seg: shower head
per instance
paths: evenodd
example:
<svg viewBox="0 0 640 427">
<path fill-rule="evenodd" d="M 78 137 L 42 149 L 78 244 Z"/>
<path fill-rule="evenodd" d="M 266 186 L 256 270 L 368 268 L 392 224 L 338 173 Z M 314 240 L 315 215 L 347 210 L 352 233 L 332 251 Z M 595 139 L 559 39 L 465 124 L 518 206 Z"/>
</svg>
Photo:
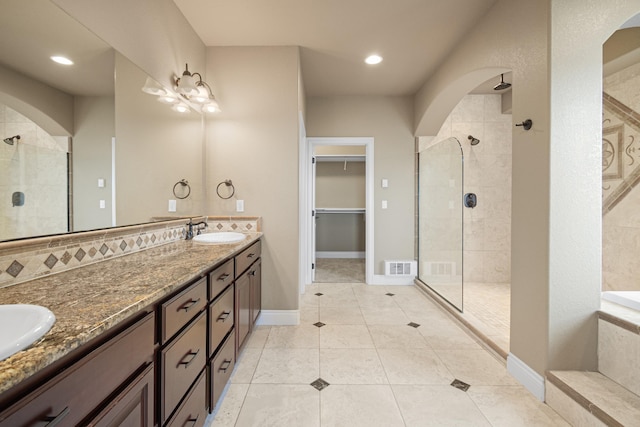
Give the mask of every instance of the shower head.
<svg viewBox="0 0 640 427">
<path fill-rule="evenodd" d="M 6 144 L 10 145 L 14 145 L 14 143 L 15 141 L 20 139 L 21 138 L 20 135 L 14 135 L 16 136 L 6 138 L 3 140 Z"/>
<path fill-rule="evenodd" d="M 480 140 L 476 138 L 471 135 L 469 135 L 468 138 L 470 140 L 470 144 L 473 146 L 479 144 L 480 142 Z"/>
<path fill-rule="evenodd" d="M 511 87 L 511 84 L 506 82 L 504 82 L 504 74 L 501 74 L 501 82 L 495 86 L 494 87 L 493 89 L 497 91 L 499 90 L 503 90 L 508 88 Z"/>
</svg>

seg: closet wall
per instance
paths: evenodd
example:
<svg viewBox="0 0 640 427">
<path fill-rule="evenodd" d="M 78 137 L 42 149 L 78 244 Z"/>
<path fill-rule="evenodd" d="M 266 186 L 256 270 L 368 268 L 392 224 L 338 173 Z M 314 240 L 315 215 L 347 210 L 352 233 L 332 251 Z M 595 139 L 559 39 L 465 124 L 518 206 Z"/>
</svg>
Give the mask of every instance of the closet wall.
<svg viewBox="0 0 640 427">
<path fill-rule="evenodd" d="M 364 157 L 347 157 L 332 155 L 316 155 L 316 258 L 365 258 L 365 166 Z"/>
</svg>

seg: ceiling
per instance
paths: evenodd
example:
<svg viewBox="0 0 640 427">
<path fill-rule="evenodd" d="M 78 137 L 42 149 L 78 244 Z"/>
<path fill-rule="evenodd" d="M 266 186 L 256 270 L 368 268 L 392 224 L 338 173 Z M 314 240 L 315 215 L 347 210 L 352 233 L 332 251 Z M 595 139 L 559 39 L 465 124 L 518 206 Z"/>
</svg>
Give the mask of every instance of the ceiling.
<svg viewBox="0 0 640 427">
<path fill-rule="evenodd" d="M 111 47 L 48 0 L 2 0 L 2 12 L 0 16 L 0 65 L 6 67 L 70 94 L 75 95 L 104 95 L 113 93 L 114 79 L 114 52 Z M 59 65 L 49 59 L 53 54 L 67 56 L 75 62 L 73 67 Z"/>
<path fill-rule="evenodd" d="M 301 46 L 301 66 L 307 96 L 358 95 L 410 95 L 415 93 L 444 60 L 451 50 L 488 11 L 496 0 L 233 0 L 173 0 L 207 46 Z M 369 66 L 364 63 L 364 58 L 374 52 L 385 58 L 381 64 Z"/>
</svg>

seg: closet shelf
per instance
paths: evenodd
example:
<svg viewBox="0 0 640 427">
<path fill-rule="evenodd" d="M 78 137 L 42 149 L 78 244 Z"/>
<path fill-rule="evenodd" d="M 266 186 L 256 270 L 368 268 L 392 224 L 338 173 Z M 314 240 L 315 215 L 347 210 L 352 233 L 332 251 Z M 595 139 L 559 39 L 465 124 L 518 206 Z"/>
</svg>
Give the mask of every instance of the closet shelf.
<svg viewBox="0 0 640 427">
<path fill-rule="evenodd" d="M 318 162 L 365 162 L 366 159 L 366 155 L 316 155 L 315 157 Z"/>
<path fill-rule="evenodd" d="M 361 213 L 365 213 L 367 209 L 363 208 L 316 208 L 315 210 L 317 214 L 334 214 L 355 213 L 359 214 Z"/>
</svg>

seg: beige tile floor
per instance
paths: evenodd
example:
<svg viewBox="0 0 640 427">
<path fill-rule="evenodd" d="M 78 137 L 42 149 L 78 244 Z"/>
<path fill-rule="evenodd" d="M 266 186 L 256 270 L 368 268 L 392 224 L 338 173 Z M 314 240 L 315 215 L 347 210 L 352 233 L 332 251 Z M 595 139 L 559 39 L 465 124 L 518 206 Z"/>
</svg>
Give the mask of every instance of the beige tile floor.
<svg viewBox="0 0 640 427">
<path fill-rule="evenodd" d="M 301 300 L 301 324 L 297 326 L 256 327 L 239 360 L 223 399 L 206 423 L 212 426 L 293 426 L 297 427 L 316 426 L 544 426 L 569 425 L 551 409 L 534 398 L 507 373 L 504 363 L 483 348 L 440 308 L 413 286 L 369 286 L 365 284 L 320 284 L 309 285 Z M 456 379 L 471 385 L 466 392 L 449 385 Z M 322 377 L 329 385 L 320 391 L 309 384 Z M 417 327 L 408 326 L 408 322 L 416 322 Z M 324 326 L 313 326 L 320 321 Z"/>
<path fill-rule="evenodd" d="M 314 283 L 365 283 L 365 259 L 343 258 L 317 258 L 315 262 L 316 269 Z"/>
</svg>

